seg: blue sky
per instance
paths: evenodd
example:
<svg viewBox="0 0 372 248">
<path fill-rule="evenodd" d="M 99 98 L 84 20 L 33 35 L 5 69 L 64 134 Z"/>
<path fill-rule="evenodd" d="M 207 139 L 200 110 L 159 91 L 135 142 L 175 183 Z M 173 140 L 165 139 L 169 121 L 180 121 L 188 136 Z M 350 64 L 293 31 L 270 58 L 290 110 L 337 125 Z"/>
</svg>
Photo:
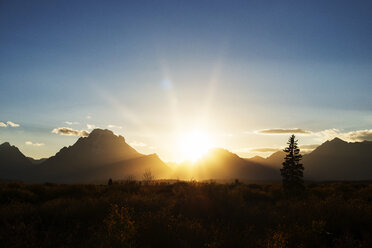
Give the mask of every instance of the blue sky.
<svg viewBox="0 0 372 248">
<path fill-rule="evenodd" d="M 372 2 L 366 1 L 109 1 L 0 1 L 0 122 L 12 121 L 20 126 L 0 125 L 0 142 L 8 141 L 17 146 L 27 155 L 35 157 L 51 156 L 62 147 L 73 144 L 78 137 L 51 133 L 54 128 L 66 127 L 76 130 L 90 130 L 87 125 L 111 129 L 122 135 L 140 151 L 146 153 L 157 153 L 165 160 L 179 160 L 179 155 L 173 148 L 179 134 L 195 129 L 207 131 L 215 146 L 222 146 L 243 156 L 254 155 L 251 148 L 277 148 L 285 144 L 288 134 L 263 135 L 257 130 L 298 128 L 312 132 L 300 134 L 300 144 L 318 144 L 337 135 L 354 142 L 372 138 L 372 81 Z"/>
</svg>

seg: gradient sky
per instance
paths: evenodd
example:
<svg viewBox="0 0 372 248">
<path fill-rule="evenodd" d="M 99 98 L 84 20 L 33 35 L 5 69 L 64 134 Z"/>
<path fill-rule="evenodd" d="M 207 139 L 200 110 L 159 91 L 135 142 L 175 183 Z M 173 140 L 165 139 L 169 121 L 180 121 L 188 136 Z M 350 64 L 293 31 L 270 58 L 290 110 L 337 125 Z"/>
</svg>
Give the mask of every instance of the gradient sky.
<svg viewBox="0 0 372 248">
<path fill-rule="evenodd" d="M 54 155 L 60 148 L 73 144 L 79 137 L 51 133 L 54 128 L 66 127 L 76 130 L 89 130 L 93 127 L 108 128 L 121 135 L 141 153 L 158 153 L 165 161 L 178 161 L 182 159 L 175 148 L 181 135 L 195 129 L 207 132 L 214 146 L 224 147 L 243 156 L 266 155 L 283 146 L 292 130 L 278 130 L 298 128 L 300 144 L 314 145 L 336 136 L 352 141 L 372 140 L 372 1 L 366 1 L 174 1 L 17 1 L 5 0 L 0 3 L 0 143 L 8 141 L 27 155 L 37 158 Z M 8 120 L 20 126 L 7 124 Z M 266 135 L 259 132 L 266 129 Z"/>
</svg>

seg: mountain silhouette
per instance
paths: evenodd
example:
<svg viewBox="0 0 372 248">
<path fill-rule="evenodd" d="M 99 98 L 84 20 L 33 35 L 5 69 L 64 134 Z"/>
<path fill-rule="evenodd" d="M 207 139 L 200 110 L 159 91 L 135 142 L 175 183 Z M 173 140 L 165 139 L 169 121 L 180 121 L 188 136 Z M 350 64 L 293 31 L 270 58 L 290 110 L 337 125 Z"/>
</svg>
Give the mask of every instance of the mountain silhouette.
<svg viewBox="0 0 372 248">
<path fill-rule="evenodd" d="M 117 179 L 124 179 L 129 176 L 140 179 L 146 170 L 150 170 L 155 177 L 163 177 L 167 175 L 169 168 L 159 159 L 157 155 L 143 155 L 126 143 L 124 137 L 120 136 L 116 136 L 113 132 L 109 130 L 95 129 L 90 133 L 88 137 L 82 137 L 78 139 L 76 143 L 71 146 L 62 148 L 56 155 L 49 158 L 39 166 L 41 172 L 42 178 L 51 178 L 51 180 L 58 182 L 87 182 L 107 180 L 108 178 Z"/>
<path fill-rule="evenodd" d="M 0 145 L 0 166 L 1 174 L 0 179 L 6 179 L 15 180 L 23 177 L 27 175 L 29 171 L 32 164 L 30 160 L 16 147 L 11 145 L 7 142 Z"/>
<path fill-rule="evenodd" d="M 305 169 L 304 174 L 307 179 L 322 180 L 372 180 L 372 141 L 356 142 L 347 142 L 337 138 L 330 141 L 327 141 L 318 147 L 309 154 L 303 156 L 303 162 Z"/>
<path fill-rule="evenodd" d="M 73 146 L 64 147 L 55 155 L 47 159 L 35 160 L 26 157 L 15 147 L 5 143 L 0 146 L 0 165 L 5 172 L 4 179 L 13 179 L 22 180 L 28 182 L 43 182 L 48 181 L 66 183 L 95 182 L 105 182 L 108 178 L 117 179 L 124 179 L 129 176 L 140 179 L 145 171 L 150 170 L 155 177 L 165 177 L 169 173 L 169 169 L 159 158 L 156 154 L 148 155 L 143 155 L 127 144 L 123 136 L 117 136 L 110 130 L 95 129 L 90 133 L 88 137 L 80 137 Z M 5 170 L 3 168 L 11 168 Z"/>
<path fill-rule="evenodd" d="M 127 160 L 143 156 L 125 142 L 124 137 L 114 135 L 111 130 L 94 129 L 89 135 L 88 137 L 82 137 L 78 139 L 76 143 L 71 146 L 62 148 L 56 155 L 51 157 L 45 161 L 45 165 L 51 164 L 54 166 L 75 167 L 73 168 L 88 166 L 90 167 L 98 165 L 107 164 L 124 160 Z"/>
<path fill-rule="evenodd" d="M 284 162 L 285 152 L 283 151 L 277 151 L 270 155 L 269 157 L 265 158 L 258 156 L 256 156 L 245 160 L 257 163 L 263 165 L 273 168 L 278 169 L 280 169 L 282 165 L 283 160 Z"/>
<path fill-rule="evenodd" d="M 304 164 L 304 177 L 308 180 L 319 180 L 323 181 L 328 180 L 372 180 L 372 141 L 356 142 L 346 142 L 339 138 L 334 138 L 333 140 L 325 142 L 308 154 L 303 155 L 302 163 Z M 286 154 L 282 151 L 277 151 L 267 158 L 263 160 L 255 157 L 247 160 L 255 162 L 278 169 L 282 167 L 282 163 Z"/>
<path fill-rule="evenodd" d="M 191 177 L 199 180 L 216 179 L 228 180 L 232 179 L 255 180 L 276 180 L 280 178 L 279 171 L 275 170 L 272 168 L 244 159 L 233 153 L 232 153 L 225 149 L 219 148 L 212 149 L 200 159 L 194 163 L 188 163 L 182 164 L 177 169 L 176 174 L 178 178 Z"/>
<path fill-rule="evenodd" d="M 115 135 L 111 130 L 94 129 L 87 137 L 80 138 L 72 146 L 64 147 L 53 156 L 47 159 L 35 160 L 27 157 L 16 147 L 6 142 L 0 145 L 0 158 L 1 180 L 20 180 L 28 182 L 44 182 L 48 181 L 66 183 L 103 182 L 111 178 L 116 180 L 131 177 L 141 180 L 144 172 L 149 170 L 157 178 L 165 178 L 196 179 L 200 180 L 215 179 L 230 180 L 236 178 L 246 180 L 280 180 L 280 171 L 285 155 L 283 151 L 276 152 L 267 158 L 263 158 L 258 156 L 247 159 L 220 148 L 212 149 L 200 159 L 194 163 L 186 162 L 168 167 L 156 154 L 146 155 L 139 153 L 125 142 L 124 137 Z M 336 138 L 322 144 L 310 153 L 304 155 L 302 160 L 305 169 L 304 174 L 306 180 L 372 180 L 372 142 L 368 141 L 351 143 Z"/>
</svg>

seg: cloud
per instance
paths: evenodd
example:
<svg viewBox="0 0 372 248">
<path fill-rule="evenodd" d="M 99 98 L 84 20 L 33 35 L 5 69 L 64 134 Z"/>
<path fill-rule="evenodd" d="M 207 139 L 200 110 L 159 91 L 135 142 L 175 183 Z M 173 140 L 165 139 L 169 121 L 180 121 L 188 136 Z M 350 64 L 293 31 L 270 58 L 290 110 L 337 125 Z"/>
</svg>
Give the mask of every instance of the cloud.
<svg viewBox="0 0 372 248">
<path fill-rule="evenodd" d="M 334 128 L 332 129 L 328 129 L 316 132 L 311 131 L 298 128 L 288 129 L 283 129 L 277 128 L 279 129 L 268 129 L 258 130 L 254 133 L 270 135 L 291 134 L 301 134 L 315 136 L 320 137 L 322 141 L 330 140 L 336 137 L 340 138 L 346 141 L 353 142 L 372 141 L 372 129 L 358 130 L 347 132 L 343 132 L 342 130 Z M 302 148 L 305 149 L 307 148 Z"/>
<path fill-rule="evenodd" d="M 34 146 L 38 147 L 46 145 L 43 143 L 34 143 L 30 141 L 26 141 L 25 144 L 28 145 Z"/>
<path fill-rule="evenodd" d="M 132 146 L 137 147 L 146 147 L 147 145 L 147 144 L 140 142 L 135 141 L 129 144 Z"/>
<path fill-rule="evenodd" d="M 12 121 L 7 121 L 7 125 L 11 127 L 18 127 L 21 125 L 11 122 Z"/>
<path fill-rule="evenodd" d="M 66 127 L 60 127 L 52 130 L 52 133 L 64 135 L 69 136 L 74 136 L 87 137 L 89 134 L 90 133 L 84 130 L 76 130 Z"/>
<path fill-rule="evenodd" d="M 337 137 L 349 142 L 351 142 L 372 141 L 372 129 L 358 130 L 347 132 L 342 132 L 341 130 L 337 129 L 328 129 L 319 132 L 316 134 L 326 140 L 329 140 L 334 138 Z"/>
<path fill-rule="evenodd" d="M 274 129 L 268 129 L 258 130 L 254 133 L 263 134 L 271 135 L 284 134 L 312 134 L 312 132 L 310 131 L 298 128 L 293 128 L 285 129 L 281 128 L 278 128 Z"/>
<path fill-rule="evenodd" d="M 271 152 L 276 152 L 281 150 L 283 149 L 278 148 L 274 148 L 266 147 L 268 148 L 262 147 L 264 148 L 251 148 L 250 151 L 253 152 L 260 152 L 264 153 Z"/>
<path fill-rule="evenodd" d="M 110 124 L 106 126 L 109 128 L 123 129 L 122 128 L 122 126 L 119 126 Z"/>
<path fill-rule="evenodd" d="M 2 122 L 0 122 L 0 127 L 19 127 L 20 125 L 15 123 L 11 121 L 7 121 L 6 123 Z"/>
<path fill-rule="evenodd" d="M 95 128 L 96 126 L 92 124 L 87 124 L 87 129 L 89 129 L 90 130 Z"/>
<path fill-rule="evenodd" d="M 282 150 L 282 148 L 276 147 L 244 147 L 246 148 L 241 148 L 233 150 L 232 152 L 239 153 L 273 153 Z"/>
<path fill-rule="evenodd" d="M 353 131 L 343 134 L 343 136 L 346 140 L 355 141 L 372 141 L 372 129 L 368 129 L 370 130 L 363 130 Z"/>
<path fill-rule="evenodd" d="M 76 122 L 66 121 L 65 124 L 70 125 L 76 125 L 80 123 L 78 122 Z"/>
<path fill-rule="evenodd" d="M 253 147 L 249 148 L 241 148 L 233 151 L 235 152 L 250 153 L 254 152 L 255 153 L 273 153 L 279 151 L 281 151 L 285 148 L 283 147 Z M 300 145 L 300 149 L 302 150 L 306 150 L 307 151 L 312 150 L 319 146 L 318 144 L 312 144 L 310 145 Z"/>
</svg>

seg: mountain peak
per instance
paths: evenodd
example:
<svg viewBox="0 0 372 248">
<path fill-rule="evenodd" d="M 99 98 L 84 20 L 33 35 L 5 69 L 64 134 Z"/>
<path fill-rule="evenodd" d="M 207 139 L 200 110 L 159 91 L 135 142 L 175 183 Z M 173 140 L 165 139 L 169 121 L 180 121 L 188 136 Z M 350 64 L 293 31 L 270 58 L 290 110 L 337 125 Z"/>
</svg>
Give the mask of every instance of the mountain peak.
<svg viewBox="0 0 372 248">
<path fill-rule="evenodd" d="M 333 143 L 347 143 L 347 142 L 337 137 L 336 137 L 329 142 Z"/>
<path fill-rule="evenodd" d="M 208 157 L 223 156 L 237 156 L 237 155 L 233 153 L 226 149 L 222 148 L 213 148 L 211 149 L 206 153 L 204 157 Z"/>
<path fill-rule="evenodd" d="M 10 143 L 8 142 L 6 142 L 0 145 L 0 164 L 10 165 L 19 164 L 28 164 L 29 162 L 28 160 L 20 150 L 15 146 L 10 145 Z"/>
<path fill-rule="evenodd" d="M 108 142 L 110 143 L 116 140 L 118 142 L 125 142 L 125 140 L 123 136 L 114 134 L 111 130 L 105 129 L 101 129 L 97 128 L 97 129 L 92 130 L 88 136 L 86 137 L 82 137 L 79 139 L 79 143 L 82 142 L 104 142 Z"/>
<path fill-rule="evenodd" d="M 344 147 L 349 143 L 337 137 L 335 138 L 327 141 L 322 144 L 316 148 L 313 152 L 318 151 L 320 151 L 326 149 L 326 150 L 331 149 L 341 149 L 339 148 Z"/>
<path fill-rule="evenodd" d="M 212 159 L 214 160 L 231 158 L 232 159 L 237 159 L 237 158 L 241 159 L 239 156 L 234 153 L 233 153 L 226 149 L 220 148 L 212 148 L 203 156 L 199 159 L 199 161 L 203 161 Z"/>
<path fill-rule="evenodd" d="M 91 132 L 90 133 L 88 136 L 88 138 L 100 137 L 105 136 L 115 136 L 115 134 L 110 130 L 106 129 L 102 129 L 96 128 L 98 129 L 95 129 Z"/>
<path fill-rule="evenodd" d="M 10 147 L 11 146 L 9 142 L 5 142 L 1 144 L 0 147 Z"/>
<path fill-rule="evenodd" d="M 110 130 L 106 129 L 94 129 L 89 135 L 88 137 L 80 137 L 77 142 L 71 146 L 62 148 L 55 156 L 48 159 L 48 162 L 53 161 L 53 164 L 57 159 L 61 165 L 68 164 L 78 166 L 111 163 L 128 159 L 144 156 L 139 153 L 133 148 L 126 143 L 124 137 L 116 135 Z"/>
</svg>

